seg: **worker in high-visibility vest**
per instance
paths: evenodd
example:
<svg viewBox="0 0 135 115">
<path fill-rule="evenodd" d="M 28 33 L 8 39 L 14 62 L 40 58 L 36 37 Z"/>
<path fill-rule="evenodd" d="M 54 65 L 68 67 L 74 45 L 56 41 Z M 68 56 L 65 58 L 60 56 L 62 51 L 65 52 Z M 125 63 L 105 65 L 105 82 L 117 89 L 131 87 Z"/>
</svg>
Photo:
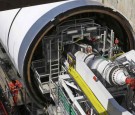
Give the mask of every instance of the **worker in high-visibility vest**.
<svg viewBox="0 0 135 115">
<path fill-rule="evenodd" d="M 16 105 L 18 100 L 18 94 L 21 87 L 22 89 L 22 83 L 20 81 L 16 80 L 11 80 L 13 81 L 8 84 L 12 95 L 13 97 L 14 104 Z"/>
</svg>

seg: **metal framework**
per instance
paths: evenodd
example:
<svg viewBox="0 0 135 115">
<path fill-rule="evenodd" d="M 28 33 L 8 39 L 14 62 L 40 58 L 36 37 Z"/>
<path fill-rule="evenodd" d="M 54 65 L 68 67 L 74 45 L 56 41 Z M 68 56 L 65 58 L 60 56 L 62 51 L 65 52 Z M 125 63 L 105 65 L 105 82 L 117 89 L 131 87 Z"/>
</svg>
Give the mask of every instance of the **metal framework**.
<svg viewBox="0 0 135 115">
<path fill-rule="evenodd" d="M 61 64 L 61 56 L 63 52 L 64 48 L 64 45 L 72 44 L 75 43 L 75 44 L 79 41 L 83 39 L 83 37 L 101 39 L 99 40 L 99 44 L 97 47 L 103 51 L 103 56 L 106 56 L 105 52 L 108 51 L 108 47 L 110 47 L 109 52 L 111 53 L 107 56 L 111 58 L 114 39 L 114 32 L 106 27 L 102 27 L 94 22 L 94 20 L 89 18 L 85 19 L 81 19 L 69 20 L 69 21 L 61 23 L 61 24 L 57 26 L 56 31 L 57 35 L 48 36 L 43 39 L 42 42 L 43 52 L 42 52 L 45 58 L 40 60 L 33 61 L 32 64 L 32 69 L 34 73 L 35 79 L 37 80 L 40 89 L 43 94 L 50 93 L 51 96 L 55 102 L 56 105 L 61 108 L 61 113 L 68 114 L 70 114 L 69 111 L 73 112 L 73 115 L 75 115 L 78 113 L 84 115 L 86 111 L 93 113 L 93 115 L 97 113 L 102 114 L 107 114 L 105 108 L 106 106 L 101 105 L 100 101 L 103 102 L 99 98 L 97 99 L 93 93 L 93 90 L 87 88 L 87 85 L 80 76 L 73 68 L 68 69 L 69 74 L 73 77 L 71 77 L 67 74 L 67 70 Z M 77 90 L 80 92 L 80 95 L 76 96 L 76 98 L 70 88 L 72 87 L 72 89 Z M 74 75 L 78 76 L 78 78 L 74 77 Z M 81 92 L 82 90 L 83 92 L 82 94 Z M 74 81 L 75 79 L 76 83 Z M 64 93 L 67 92 L 66 94 Z M 73 107 L 71 106 L 74 105 Z"/>
</svg>

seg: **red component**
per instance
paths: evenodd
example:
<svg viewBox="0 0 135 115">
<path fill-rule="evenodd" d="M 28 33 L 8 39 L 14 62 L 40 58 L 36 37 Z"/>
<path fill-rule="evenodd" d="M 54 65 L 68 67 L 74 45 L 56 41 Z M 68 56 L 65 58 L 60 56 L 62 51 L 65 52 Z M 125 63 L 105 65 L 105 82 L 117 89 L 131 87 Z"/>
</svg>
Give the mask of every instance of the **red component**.
<svg viewBox="0 0 135 115">
<path fill-rule="evenodd" d="M 130 86 L 132 88 L 130 89 L 135 89 L 135 78 L 126 78 L 126 84 Z"/>
<path fill-rule="evenodd" d="M 13 81 L 8 84 L 12 95 L 13 96 L 13 100 L 15 104 L 17 104 L 18 98 L 19 89 L 22 88 L 22 83 L 20 81 L 16 80 Z"/>
<path fill-rule="evenodd" d="M 86 115 L 91 115 L 91 113 L 90 109 L 86 111 Z"/>
<path fill-rule="evenodd" d="M 93 77 L 93 78 L 96 82 L 98 80 L 96 76 Z"/>
<path fill-rule="evenodd" d="M 117 43 L 118 45 L 119 41 L 116 37 L 115 42 L 116 45 Z"/>
<path fill-rule="evenodd" d="M 91 38 L 92 43 L 93 42 L 96 42 L 96 38 Z"/>
</svg>

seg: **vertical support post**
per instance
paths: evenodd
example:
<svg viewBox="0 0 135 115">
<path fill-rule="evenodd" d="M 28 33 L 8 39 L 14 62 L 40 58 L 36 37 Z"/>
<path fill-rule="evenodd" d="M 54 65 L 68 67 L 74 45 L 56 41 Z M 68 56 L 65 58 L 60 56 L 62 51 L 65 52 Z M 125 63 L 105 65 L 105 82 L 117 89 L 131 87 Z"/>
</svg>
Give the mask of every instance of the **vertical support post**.
<svg viewBox="0 0 135 115">
<path fill-rule="evenodd" d="M 49 87 L 51 90 L 51 82 L 52 76 L 51 78 L 52 74 L 52 73 L 51 69 L 52 71 L 51 64 L 51 60 L 52 62 L 51 57 L 52 59 L 51 55 L 51 40 L 49 42 L 50 48 L 49 52 L 50 50 L 49 54 L 50 54 L 49 56 L 50 60 L 49 58 L 50 64 L 50 69 L 49 82 Z M 51 91 L 50 89 L 50 93 L 51 95 Z"/>
<path fill-rule="evenodd" d="M 107 36 L 106 38 L 107 33 L 108 32 L 104 31 L 104 36 L 103 43 L 103 47 L 102 52 L 103 50 L 103 55 L 104 55 L 106 48 L 106 40 Z"/>
<path fill-rule="evenodd" d="M 109 57 L 110 59 L 113 55 L 113 51 L 114 39 L 114 33 L 112 29 L 111 32 L 111 37 L 110 35 L 111 39 L 110 48 L 110 53 Z"/>
<path fill-rule="evenodd" d="M 58 53 L 57 51 L 58 55 L 57 53 L 58 57 L 58 76 L 60 74 L 60 70 L 59 65 L 60 59 L 59 61 L 60 57 L 59 55 L 60 55 L 59 51 L 60 53 L 60 46 L 59 37 L 57 41 L 58 47 Z"/>
</svg>

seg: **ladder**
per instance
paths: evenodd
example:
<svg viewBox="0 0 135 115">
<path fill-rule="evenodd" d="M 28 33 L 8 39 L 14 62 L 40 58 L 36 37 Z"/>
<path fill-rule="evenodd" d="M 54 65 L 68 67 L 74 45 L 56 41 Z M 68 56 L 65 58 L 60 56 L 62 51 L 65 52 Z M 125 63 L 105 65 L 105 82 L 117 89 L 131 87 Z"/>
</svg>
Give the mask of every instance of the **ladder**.
<svg viewBox="0 0 135 115">
<path fill-rule="evenodd" d="M 50 60 L 49 58 L 50 68 L 50 78 L 48 79 L 52 80 L 57 79 L 60 73 L 60 53 L 62 50 L 62 40 L 61 42 L 58 38 L 57 41 L 53 43 L 52 43 L 51 39 L 50 41 L 49 45 L 50 43 L 49 47 L 50 46 L 49 51 L 50 57 L 49 55 Z M 53 46 L 52 45 L 58 46 L 56 48 L 58 49 L 52 49 Z M 58 56 L 54 58 L 54 57 L 51 56 L 56 56 L 52 53 L 55 53 L 55 50 L 57 54 L 55 55 Z"/>
<path fill-rule="evenodd" d="M 60 67 L 60 53 L 62 50 L 62 40 L 58 39 L 53 43 L 52 42 L 50 39 L 49 46 L 50 46 L 49 49 L 49 59 L 50 67 L 49 82 L 50 94 L 53 95 L 53 98 L 56 94 L 56 84 L 58 80 L 58 76 L 60 75 L 60 70 L 61 72 Z M 54 56 L 53 52 L 54 54 L 55 52 L 57 57 L 53 58 L 55 57 L 51 57 Z M 55 45 L 56 46 L 55 49 L 52 49 L 52 47 L 55 47 L 51 45 Z"/>
</svg>

